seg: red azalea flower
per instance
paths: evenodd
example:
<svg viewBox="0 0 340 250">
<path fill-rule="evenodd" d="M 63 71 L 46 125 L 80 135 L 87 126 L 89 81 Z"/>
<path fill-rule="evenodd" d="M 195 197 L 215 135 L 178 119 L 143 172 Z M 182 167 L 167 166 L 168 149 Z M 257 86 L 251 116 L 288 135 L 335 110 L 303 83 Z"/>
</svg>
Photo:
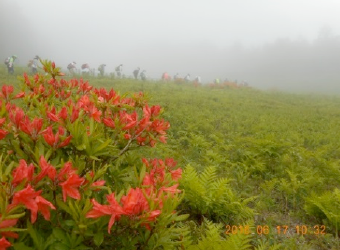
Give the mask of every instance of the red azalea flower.
<svg viewBox="0 0 340 250">
<path fill-rule="evenodd" d="M 1 220 L 0 227 L 1 229 L 15 226 L 18 220 L 19 219 L 6 219 L 2 221 Z M 0 213 L 0 217 L 1 219 L 1 215 Z"/>
<path fill-rule="evenodd" d="M 93 205 L 94 205 L 92 210 L 87 213 L 86 217 L 89 218 L 96 218 L 107 215 L 111 215 L 111 216 L 108 227 L 108 233 L 110 233 L 111 228 L 115 222 L 115 220 L 120 218 L 121 215 L 125 214 L 124 210 L 123 209 L 115 199 L 115 194 L 113 193 L 109 195 L 107 195 L 107 199 L 110 205 L 102 205 L 97 202 L 93 199 L 91 200 Z"/>
<path fill-rule="evenodd" d="M 168 168 L 170 169 L 176 167 L 177 163 L 173 158 L 167 158 L 166 160 L 165 158 L 165 163 Z"/>
<path fill-rule="evenodd" d="M 155 221 L 157 217 L 161 214 L 161 210 L 155 210 L 141 217 L 142 219 L 146 219 L 149 222 Z M 145 227 L 147 230 L 151 231 L 151 228 L 149 223 L 142 223 L 141 225 Z"/>
<path fill-rule="evenodd" d="M 72 108 L 72 114 L 70 119 L 71 123 L 75 122 L 76 118 L 77 120 L 79 116 L 79 109 L 77 109 L 74 105 Z"/>
<path fill-rule="evenodd" d="M 66 162 L 63 167 L 60 171 L 58 175 L 57 174 L 57 179 L 60 181 L 64 181 L 70 176 L 76 173 L 76 170 L 74 169 L 72 169 L 72 163 L 70 162 Z"/>
<path fill-rule="evenodd" d="M 170 187 L 163 187 L 159 190 L 161 191 L 165 191 L 171 193 L 179 193 L 182 191 L 176 188 L 180 185 L 178 184 L 176 184 Z"/>
<path fill-rule="evenodd" d="M 179 168 L 178 169 L 170 171 L 172 179 L 175 181 L 181 178 L 182 176 L 182 170 L 183 169 Z"/>
<path fill-rule="evenodd" d="M 8 242 L 4 236 L 0 239 L 0 250 L 7 250 L 5 249 L 11 246 L 11 243 L 9 241 Z"/>
<path fill-rule="evenodd" d="M 64 119 L 62 120 L 66 120 L 68 115 L 66 107 L 63 107 L 60 112 L 59 111 L 58 117 Z"/>
<path fill-rule="evenodd" d="M 37 196 L 35 200 L 37 205 L 38 205 L 38 211 L 40 211 L 44 218 L 49 221 L 50 219 L 50 209 L 56 209 L 51 202 L 50 202 L 46 200 L 40 196 Z M 36 218 L 36 215 L 35 216 Z"/>
<path fill-rule="evenodd" d="M 47 111 L 46 113 L 48 118 L 53 121 L 55 122 L 59 122 L 59 118 L 56 113 L 55 107 L 54 107 L 50 110 L 52 111 Z"/>
<path fill-rule="evenodd" d="M 0 129 L 0 140 L 6 137 L 6 135 L 10 132 Z"/>
<path fill-rule="evenodd" d="M 54 135 L 52 130 L 52 126 L 47 127 L 43 132 L 44 134 L 43 136 L 45 140 L 50 146 L 54 147 L 55 143 L 56 143 L 56 139 Z"/>
<path fill-rule="evenodd" d="M 8 102 L 10 95 L 11 94 L 12 94 L 14 90 L 14 87 L 9 85 L 3 85 L 2 88 L 2 95 L 0 92 L 0 95 L 6 99 Z"/>
<path fill-rule="evenodd" d="M 131 114 L 129 114 L 125 112 L 121 112 L 120 115 L 120 122 L 126 125 L 121 129 L 126 130 L 128 130 L 136 126 L 137 124 L 137 119 L 138 119 L 136 111 Z"/>
<path fill-rule="evenodd" d="M 103 123 L 107 126 L 113 128 L 115 128 L 115 124 L 113 120 L 110 118 L 103 118 Z"/>
<path fill-rule="evenodd" d="M 159 105 L 155 105 L 157 106 L 152 106 L 151 109 L 151 115 L 156 116 L 158 116 L 160 112 L 161 108 Z"/>
<path fill-rule="evenodd" d="M 56 171 L 55 167 L 48 163 L 44 157 L 45 156 L 41 156 L 40 158 L 40 162 L 41 172 L 37 175 L 35 179 L 35 183 L 37 183 L 46 176 L 48 176 L 53 182 L 55 179 L 56 175 Z"/>
<path fill-rule="evenodd" d="M 153 211 L 152 211 L 143 216 L 146 220 L 150 222 L 155 221 L 157 217 L 161 214 L 161 210 L 155 210 Z"/>
<path fill-rule="evenodd" d="M 98 203 L 95 199 L 91 199 L 93 206 L 92 210 L 87 213 L 86 218 L 98 218 L 107 215 L 111 215 L 111 210 L 109 206 L 107 205 L 102 205 Z"/>
<path fill-rule="evenodd" d="M 166 141 L 167 137 L 163 136 L 160 136 L 159 138 L 160 142 L 164 143 L 164 144 L 168 143 Z"/>
<path fill-rule="evenodd" d="M 164 121 L 165 120 L 154 120 L 152 123 L 151 127 L 153 131 L 158 132 L 156 133 L 163 135 L 167 133 L 164 131 L 170 128 L 170 124 L 169 123 Z"/>
<path fill-rule="evenodd" d="M 39 135 L 43 125 L 43 119 L 41 118 L 34 118 L 34 119 L 31 123 L 28 117 L 26 115 L 20 125 L 20 129 L 25 133 L 29 135 L 34 140 L 36 140 L 38 135 Z"/>
<path fill-rule="evenodd" d="M 33 179 L 34 169 L 33 163 L 32 165 L 31 163 L 28 167 L 26 161 L 23 159 L 22 158 L 19 162 L 19 166 L 13 170 L 12 175 L 13 176 L 12 185 L 15 186 L 19 185 L 23 180 L 30 181 Z"/>
<path fill-rule="evenodd" d="M 27 209 L 31 210 L 31 222 L 33 223 L 36 221 L 37 217 L 37 213 L 39 210 L 42 211 L 44 217 L 48 219 L 46 212 L 46 206 L 48 206 L 52 209 L 56 208 L 49 202 L 42 197 L 40 195 L 42 191 L 43 190 L 37 191 L 35 191 L 29 184 L 26 188 L 20 191 L 15 193 L 13 199 L 12 204 L 9 206 L 13 207 L 17 205 L 21 204 L 25 205 Z"/>
<path fill-rule="evenodd" d="M 19 219 L 4 219 L 0 224 L 0 229 L 8 228 L 11 227 L 15 226 L 18 220 Z M 17 238 L 16 239 L 20 236 L 17 233 L 9 231 L 1 231 L 0 234 L 2 236 L 13 238 Z M 1 213 L 0 215 L 0 220 L 1 218 Z"/>
<path fill-rule="evenodd" d="M 0 121 L 0 127 L 5 123 L 6 119 L 7 118 L 1 118 Z M 1 107 L 1 103 L 0 101 L 0 105 Z"/>
<path fill-rule="evenodd" d="M 91 90 L 93 87 L 89 85 L 89 83 L 87 81 L 83 83 L 83 81 L 81 78 L 81 84 L 80 82 L 79 90 L 83 92 L 84 93 L 85 93 Z"/>
<path fill-rule="evenodd" d="M 70 141 L 72 138 L 72 136 L 69 136 L 64 139 L 64 141 L 58 144 L 59 140 L 59 136 L 65 134 L 65 130 L 63 127 L 59 126 L 58 131 L 54 136 L 52 129 L 52 126 L 48 126 L 42 133 L 45 140 L 51 147 L 58 148 L 66 146 L 70 143 Z"/>
<path fill-rule="evenodd" d="M 141 189 L 139 188 L 133 189 L 131 188 L 126 196 L 121 197 L 121 202 L 123 205 L 123 209 L 126 214 L 131 216 L 140 214 L 144 211 L 148 210 L 149 206 L 147 201 Z"/>
<path fill-rule="evenodd" d="M 25 96 L 25 92 L 21 92 L 19 93 L 16 95 L 15 95 L 14 99 L 18 99 L 24 97 Z"/>
<path fill-rule="evenodd" d="M 73 175 L 69 176 L 67 180 L 59 184 L 62 187 L 63 197 L 64 202 L 66 202 L 67 196 L 79 200 L 81 197 L 80 193 L 78 189 L 83 183 L 84 183 L 85 179 L 80 177 L 76 174 L 71 174 Z"/>
<path fill-rule="evenodd" d="M 99 110 L 93 105 L 92 106 L 89 110 L 90 114 L 90 118 L 91 117 L 98 122 L 101 123 L 101 119 L 100 119 L 102 112 Z"/>
<path fill-rule="evenodd" d="M 104 186 L 105 182 L 105 180 L 98 180 L 100 181 L 93 182 L 91 186 L 91 187 L 95 187 Z"/>
<path fill-rule="evenodd" d="M 24 111 L 20 108 L 15 106 L 15 105 L 11 105 L 13 106 L 8 107 L 9 117 L 10 119 L 19 130 L 21 123 L 24 119 Z M 7 109 L 7 106 L 6 107 Z"/>
</svg>

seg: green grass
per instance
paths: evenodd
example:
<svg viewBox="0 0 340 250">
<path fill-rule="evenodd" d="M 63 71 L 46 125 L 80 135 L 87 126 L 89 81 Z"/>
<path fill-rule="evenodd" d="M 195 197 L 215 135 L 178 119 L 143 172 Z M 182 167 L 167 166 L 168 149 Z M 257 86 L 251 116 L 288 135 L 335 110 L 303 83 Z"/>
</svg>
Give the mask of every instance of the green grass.
<svg viewBox="0 0 340 250">
<path fill-rule="evenodd" d="M 249 198 L 254 198 L 247 206 L 255 211 L 252 219 L 256 225 L 267 225 L 274 230 L 267 236 L 254 235 L 252 242 L 253 247 L 269 244 L 281 244 L 282 249 L 338 249 L 337 237 L 339 230 L 334 222 L 329 219 L 329 214 L 339 214 L 339 207 L 329 205 L 329 196 L 336 188 L 340 189 L 340 108 L 340 97 L 335 95 L 290 94 L 281 92 L 267 92 L 254 89 L 213 89 L 206 87 L 195 88 L 190 84 L 176 84 L 172 82 L 148 82 L 102 78 L 88 78 L 90 84 L 96 87 L 113 88 L 121 93 L 143 91 L 149 98 L 150 105 L 160 104 L 164 109 L 163 117 L 172 124 L 168 136 L 168 143 L 151 150 L 140 150 L 140 155 L 151 158 L 160 157 L 174 157 L 184 169 L 189 164 L 199 172 L 210 166 L 216 167 L 218 176 L 229 179 L 229 188 L 240 201 Z M 310 227 L 317 225 L 326 225 L 326 235 L 309 235 L 301 236 L 292 231 L 298 225 L 306 225 Z M 5 67 L 0 67 L 0 84 L 14 84 L 19 88 L 17 76 L 8 76 Z M 290 229 L 289 234 L 279 236 L 275 231 L 276 225 L 288 225 Z M 239 225 L 245 222 L 235 216 L 225 223 L 234 223 Z M 21 74 L 24 69 L 17 69 Z"/>
</svg>

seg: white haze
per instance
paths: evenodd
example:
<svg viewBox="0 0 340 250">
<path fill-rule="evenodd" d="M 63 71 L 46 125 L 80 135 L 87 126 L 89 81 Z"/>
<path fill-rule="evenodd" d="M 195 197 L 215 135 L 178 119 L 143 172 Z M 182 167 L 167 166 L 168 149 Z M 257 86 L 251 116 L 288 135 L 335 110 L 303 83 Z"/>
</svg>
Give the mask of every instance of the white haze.
<svg viewBox="0 0 340 250">
<path fill-rule="evenodd" d="M 82 63 L 89 63 L 91 67 L 96 68 L 102 63 L 107 64 L 106 72 L 112 72 L 119 63 L 124 63 L 124 73 L 129 77 L 137 66 L 145 69 L 150 77 L 158 79 L 165 70 L 171 75 L 178 73 L 183 76 L 188 73 L 193 77 L 199 74 L 205 83 L 212 82 L 214 78 L 244 81 L 257 88 L 277 88 L 287 90 L 330 91 L 340 93 L 340 20 L 339 15 L 340 1 L 332 0 L 223 0 L 174 0 L 170 1 L 156 0 L 60 0 L 56 1 L 46 0 L 0 0 L 0 58 L 16 53 L 22 66 L 36 55 L 43 58 L 53 60 L 64 69 L 69 62 L 76 61 L 79 68 Z"/>
</svg>

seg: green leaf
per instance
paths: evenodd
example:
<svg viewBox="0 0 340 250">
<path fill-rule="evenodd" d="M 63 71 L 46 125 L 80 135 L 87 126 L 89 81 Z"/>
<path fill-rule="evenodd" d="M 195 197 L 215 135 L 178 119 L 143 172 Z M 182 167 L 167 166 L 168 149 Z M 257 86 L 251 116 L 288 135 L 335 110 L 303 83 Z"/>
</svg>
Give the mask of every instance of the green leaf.
<svg viewBox="0 0 340 250">
<path fill-rule="evenodd" d="M 72 212 L 70 208 L 62 201 L 58 199 L 56 200 L 57 202 L 58 207 L 59 207 L 68 213 L 68 214 L 72 215 Z"/>
<path fill-rule="evenodd" d="M 33 228 L 32 224 L 28 221 L 27 222 L 27 230 L 33 241 L 35 246 L 35 249 L 42 250 L 44 249 L 43 242 L 43 240 L 38 232 Z"/>
<path fill-rule="evenodd" d="M 26 160 L 27 160 L 27 156 L 24 151 L 20 148 L 19 143 L 19 141 L 13 140 L 11 142 L 15 152 L 18 156 Z"/>
<path fill-rule="evenodd" d="M 94 237 L 94 241 L 95 245 L 99 247 L 103 242 L 104 238 L 104 234 L 103 232 L 99 232 L 95 234 Z"/>
<path fill-rule="evenodd" d="M 182 221 L 187 219 L 188 217 L 189 219 L 190 214 L 184 214 L 182 215 L 176 216 L 174 219 L 174 221 Z"/>
<path fill-rule="evenodd" d="M 83 142 L 83 144 L 76 146 L 77 150 L 81 151 L 87 148 L 86 147 L 86 146 Z"/>
<path fill-rule="evenodd" d="M 8 215 L 7 214 L 6 219 L 16 219 L 24 216 L 25 214 L 25 212 L 18 214 Z"/>
<path fill-rule="evenodd" d="M 23 242 L 21 242 L 13 244 L 13 248 L 16 250 L 35 250 L 34 248 L 26 246 Z"/>
<path fill-rule="evenodd" d="M 142 169 L 141 167 L 140 175 L 139 180 L 141 184 L 145 176 L 146 171 L 146 167 L 143 163 Z"/>
<path fill-rule="evenodd" d="M 54 228 L 53 230 L 53 234 L 55 238 L 59 241 L 63 243 L 63 245 L 65 245 L 69 247 L 70 247 L 70 243 L 66 234 L 62 229 L 58 228 Z"/>
<path fill-rule="evenodd" d="M 56 243 L 51 246 L 51 249 L 56 250 L 70 250 L 70 246 L 68 245 L 66 245 L 60 242 Z"/>
<path fill-rule="evenodd" d="M 10 171 L 11 172 L 14 165 L 14 162 L 11 162 L 6 168 L 5 173 L 4 173 L 6 176 L 10 175 Z"/>
<path fill-rule="evenodd" d="M 62 221 L 62 223 L 69 227 L 72 227 L 76 225 L 76 223 L 72 220 L 66 220 Z"/>
<path fill-rule="evenodd" d="M 107 140 L 99 146 L 94 149 L 94 154 L 95 154 L 105 148 L 111 143 L 111 139 L 109 139 Z"/>
</svg>

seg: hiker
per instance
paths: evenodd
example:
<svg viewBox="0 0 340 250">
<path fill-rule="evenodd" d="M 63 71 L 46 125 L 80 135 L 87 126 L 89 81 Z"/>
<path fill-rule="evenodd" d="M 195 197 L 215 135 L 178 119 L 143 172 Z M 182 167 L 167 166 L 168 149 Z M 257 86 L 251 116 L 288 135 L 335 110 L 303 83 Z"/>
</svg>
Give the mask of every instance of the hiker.
<svg viewBox="0 0 340 250">
<path fill-rule="evenodd" d="M 139 67 L 133 71 L 133 72 L 134 77 L 137 81 L 139 73 L 140 69 Z"/>
<path fill-rule="evenodd" d="M 166 72 L 165 71 L 162 75 L 162 80 L 167 81 L 169 81 L 171 79 L 168 73 Z"/>
<path fill-rule="evenodd" d="M 118 78 L 122 78 L 122 70 L 123 64 L 121 64 L 115 68 L 115 72 L 116 70 L 117 76 Z"/>
<path fill-rule="evenodd" d="M 89 75 L 90 69 L 90 67 L 88 63 L 84 63 L 86 64 L 82 64 L 81 68 L 82 70 L 82 74 L 85 75 Z"/>
<path fill-rule="evenodd" d="M 177 72 L 175 76 L 174 74 L 174 79 L 175 81 L 179 79 L 179 74 Z"/>
<path fill-rule="evenodd" d="M 196 83 L 200 84 L 201 82 L 201 77 L 200 76 L 196 76 L 195 81 Z"/>
<path fill-rule="evenodd" d="M 74 62 L 72 62 L 69 64 L 68 64 L 67 68 L 72 76 L 73 74 L 74 76 L 76 67 L 76 62 L 72 61 Z"/>
<path fill-rule="evenodd" d="M 184 79 L 187 83 L 188 82 L 190 81 L 190 74 L 187 74 Z"/>
<path fill-rule="evenodd" d="M 13 74 L 14 72 L 14 61 L 15 61 L 17 57 L 16 55 L 13 55 L 11 56 L 7 58 L 6 57 L 5 64 L 7 66 L 8 72 L 9 74 Z"/>
<path fill-rule="evenodd" d="M 140 75 L 142 80 L 145 81 L 146 81 L 147 77 L 146 72 L 147 71 L 143 70 Z"/>
<path fill-rule="evenodd" d="M 32 62 L 31 67 L 32 74 L 36 74 L 38 71 L 37 72 L 38 64 L 38 60 L 40 60 L 40 57 L 37 55 L 33 58 Z"/>
<path fill-rule="evenodd" d="M 98 68 L 98 70 L 100 74 L 100 76 L 102 76 L 103 78 L 104 75 L 106 64 L 101 64 Z"/>
</svg>

